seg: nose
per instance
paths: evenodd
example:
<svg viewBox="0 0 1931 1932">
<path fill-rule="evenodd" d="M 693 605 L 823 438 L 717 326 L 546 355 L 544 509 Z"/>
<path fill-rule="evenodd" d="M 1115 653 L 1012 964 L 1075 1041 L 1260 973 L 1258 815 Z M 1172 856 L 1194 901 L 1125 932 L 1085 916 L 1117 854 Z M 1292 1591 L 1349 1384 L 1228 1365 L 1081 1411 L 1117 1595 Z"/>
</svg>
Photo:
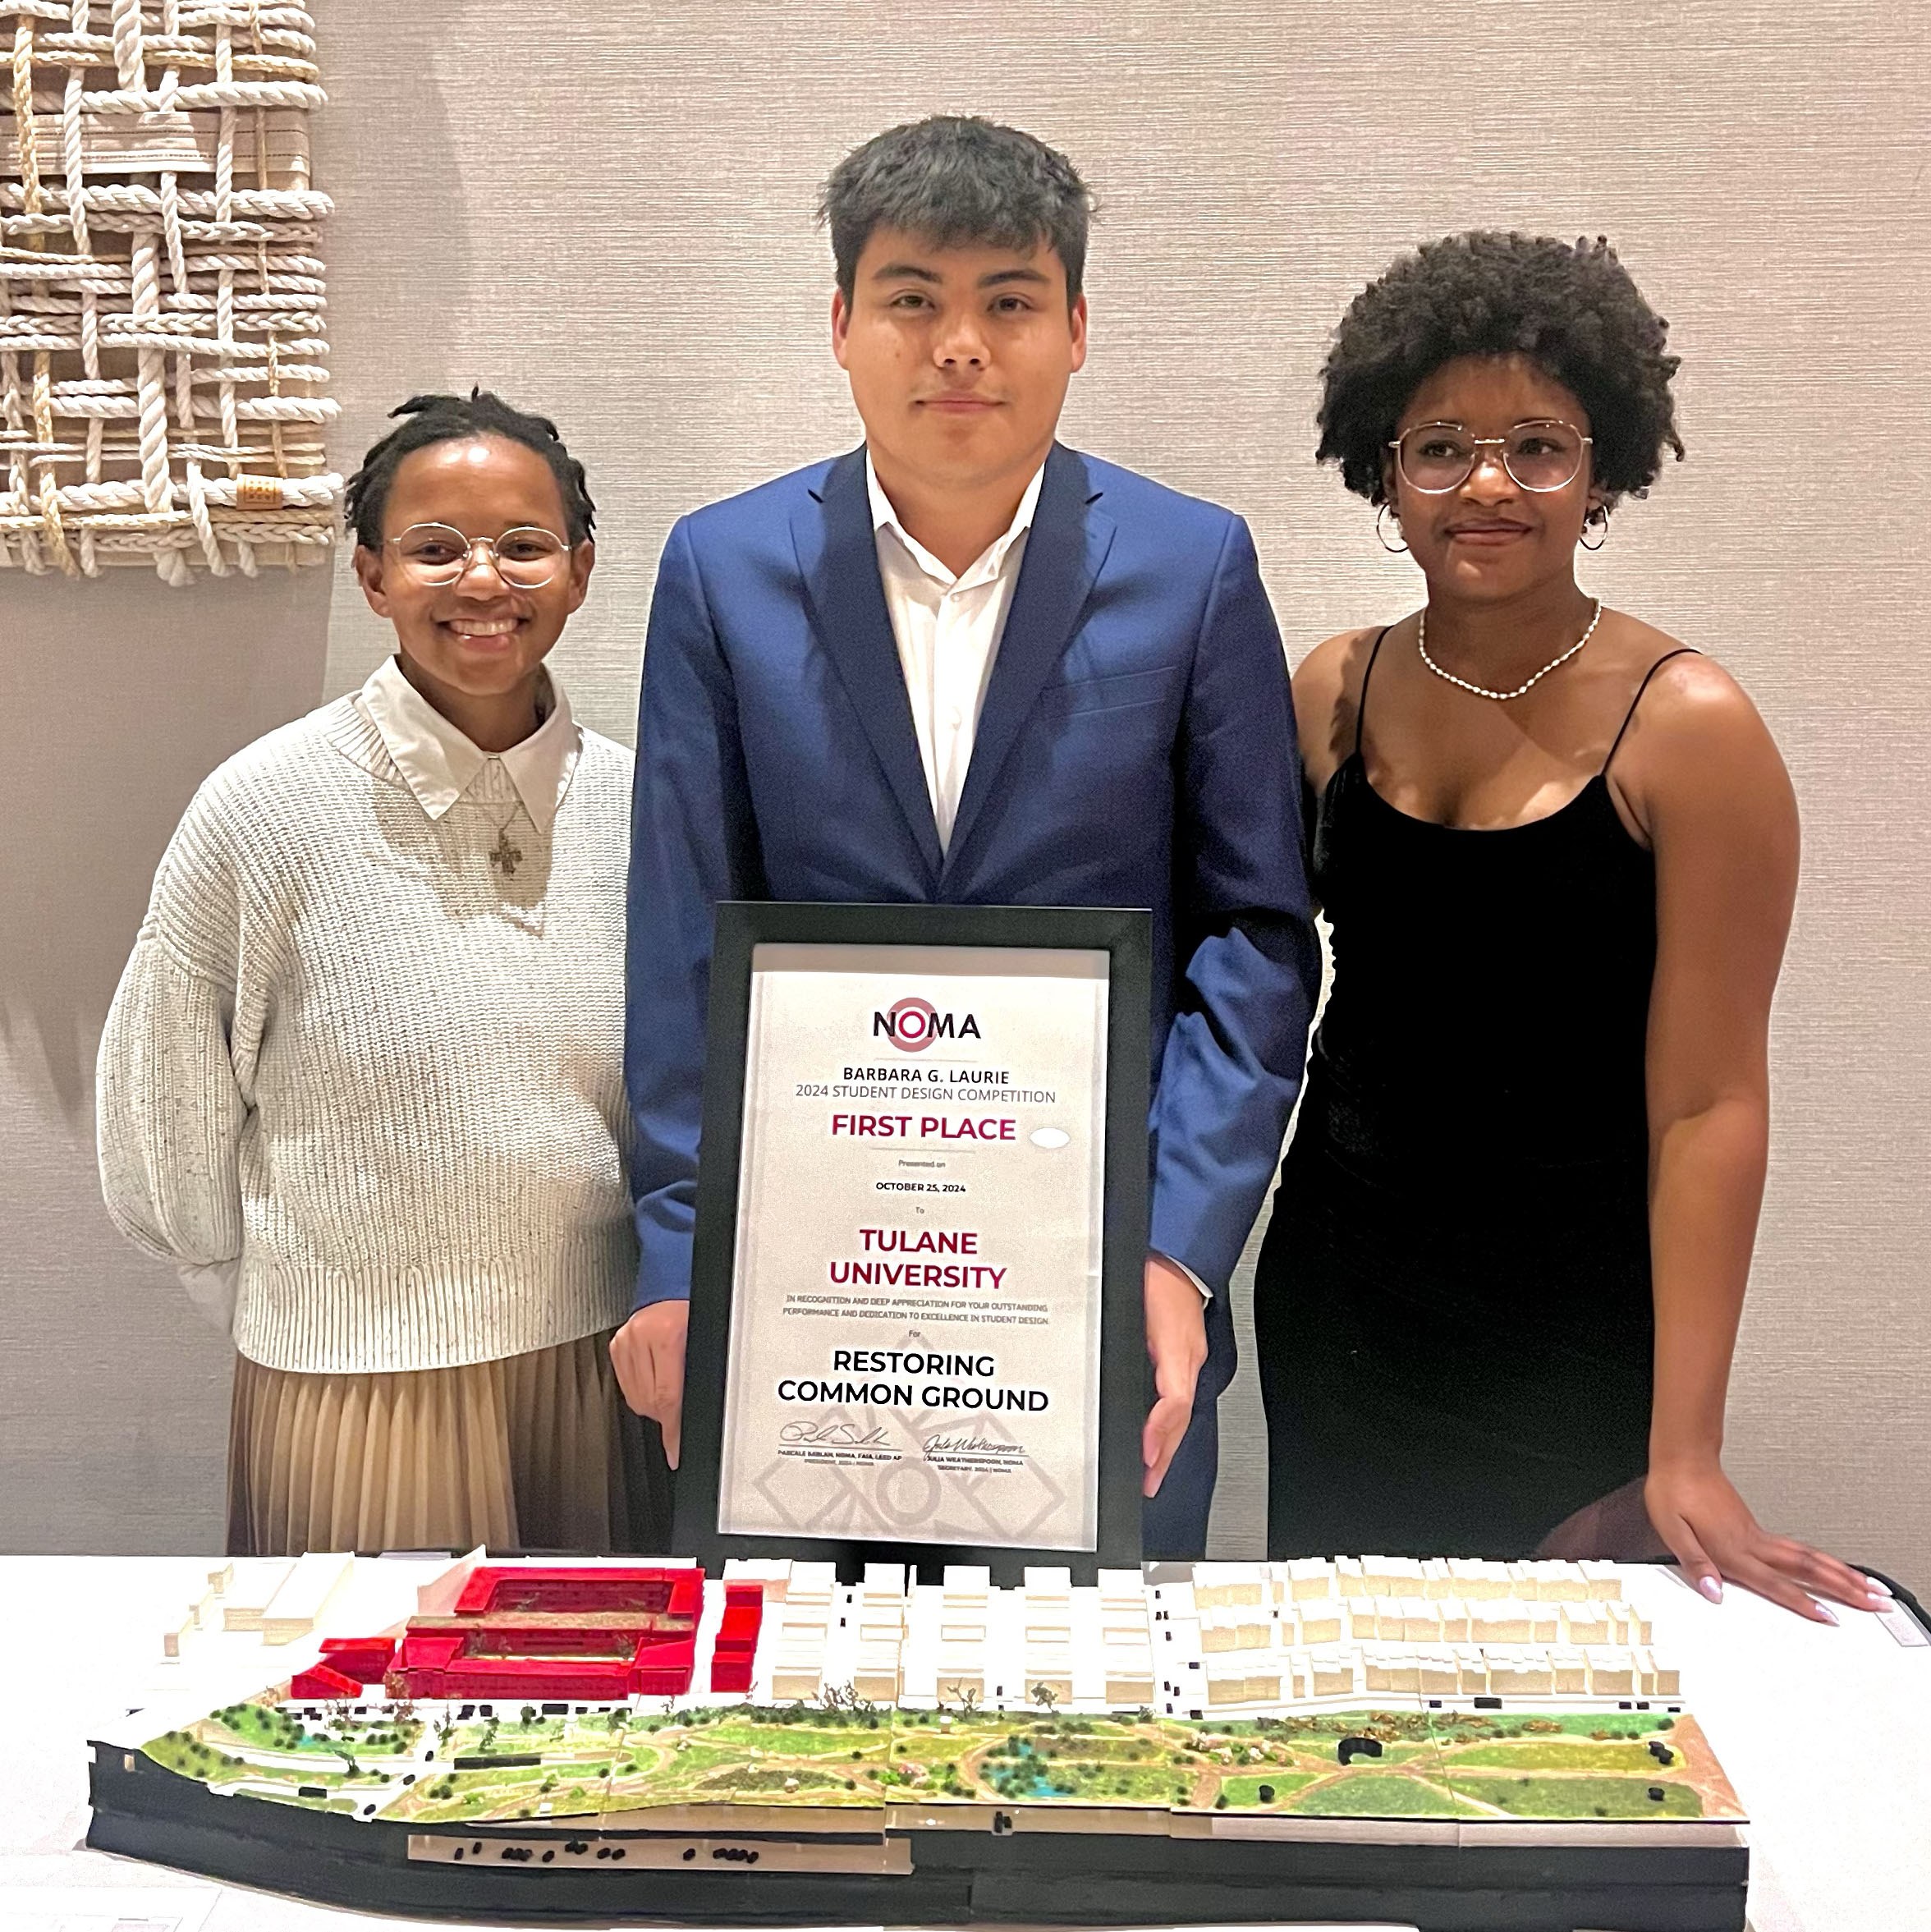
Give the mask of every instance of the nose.
<svg viewBox="0 0 1931 1932">
<path fill-rule="evenodd" d="M 494 551 L 481 543 L 471 543 L 469 553 L 463 560 L 463 567 L 450 587 L 458 597 L 466 597 L 473 603 L 498 603 L 510 588 L 510 582 L 505 577 Z"/>
<path fill-rule="evenodd" d="M 985 339 L 975 317 L 968 313 L 955 317 L 939 333 L 933 346 L 934 360 L 941 367 L 982 369 L 988 360 Z"/>
<path fill-rule="evenodd" d="M 466 594 L 493 597 L 506 585 L 493 548 L 486 539 L 478 539 L 470 544 L 455 587 Z"/>
<path fill-rule="evenodd" d="M 1514 495 L 1516 485 L 1507 468 L 1501 447 L 1484 443 L 1475 449 L 1474 465 L 1462 487 L 1465 493 L 1475 493 L 1489 501 Z"/>
</svg>

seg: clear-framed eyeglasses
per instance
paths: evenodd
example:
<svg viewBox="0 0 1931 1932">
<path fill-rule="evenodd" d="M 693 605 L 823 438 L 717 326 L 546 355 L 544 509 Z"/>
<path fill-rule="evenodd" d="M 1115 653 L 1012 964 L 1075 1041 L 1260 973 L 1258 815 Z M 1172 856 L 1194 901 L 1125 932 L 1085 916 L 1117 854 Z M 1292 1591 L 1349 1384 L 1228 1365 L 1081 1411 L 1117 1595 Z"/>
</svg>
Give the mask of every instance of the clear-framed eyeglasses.
<svg viewBox="0 0 1931 1932">
<path fill-rule="evenodd" d="M 419 583 L 430 586 L 453 584 L 467 572 L 479 551 L 506 585 L 523 589 L 535 589 L 553 580 L 561 572 L 571 547 L 564 538 L 543 526 L 520 526 L 504 532 L 495 539 L 471 538 L 453 527 L 436 522 L 412 525 L 388 541 L 395 549 L 403 568 Z"/>
<path fill-rule="evenodd" d="M 1444 493 L 1460 488 L 1474 471 L 1484 450 L 1495 451 L 1507 475 L 1521 489 L 1538 493 L 1561 490 L 1576 478 L 1593 438 L 1558 418 L 1518 423 L 1505 437 L 1474 438 L 1459 424 L 1438 422 L 1415 425 L 1391 442 L 1403 481 L 1422 493 Z"/>
</svg>

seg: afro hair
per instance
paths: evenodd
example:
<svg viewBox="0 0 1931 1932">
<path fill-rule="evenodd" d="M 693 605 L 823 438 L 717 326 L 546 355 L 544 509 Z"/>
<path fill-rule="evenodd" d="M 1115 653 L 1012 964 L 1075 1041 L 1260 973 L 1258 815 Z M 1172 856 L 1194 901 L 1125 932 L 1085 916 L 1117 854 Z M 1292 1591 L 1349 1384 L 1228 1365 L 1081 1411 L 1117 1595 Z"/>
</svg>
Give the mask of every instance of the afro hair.
<svg viewBox="0 0 1931 1932">
<path fill-rule="evenodd" d="M 1337 462 L 1346 488 L 1377 504 L 1384 501 L 1384 456 L 1401 414 L 1420 384 L 1441 365 L 1461 356 L 1524 355 L 1571 390 L 1587 411 L 1592 435 L 1594 482 L 1608 497 L 1644 493 L 1658 473 L 1666 448 L 1683 457 L 1669 385 L 1681 360 L 1666 351 L 1667 323 L 1649 306 L 1605 238 L 1569 243 L 1511 232 L 1475 231 L 1430 242 L 1403 256 L 1355 297 L 1336 332 L 1323 369 L 1318 460 Z"/>
</svg>

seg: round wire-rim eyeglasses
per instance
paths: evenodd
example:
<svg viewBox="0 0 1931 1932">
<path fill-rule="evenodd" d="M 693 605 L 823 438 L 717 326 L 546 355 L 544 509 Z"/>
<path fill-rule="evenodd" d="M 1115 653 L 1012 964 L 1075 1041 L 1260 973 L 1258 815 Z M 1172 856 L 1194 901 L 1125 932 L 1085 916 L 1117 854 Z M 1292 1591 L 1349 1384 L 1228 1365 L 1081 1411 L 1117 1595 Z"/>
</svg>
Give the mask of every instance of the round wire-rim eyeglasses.
<svg viewBox="0 0 1931 1932">
<path fill-rule="evenodd" d="M 1484 449 L 1494 450 L 1504 471 L 1518 487 L 1534 493 L 1546 493 L 1566 488 L 1581 470 L 1584 454 L 1594 440 L 1563 419 L 1532 419 L 1516 424 L 1505 437 L 1470 438 L 1461 424 L 1442 421 L 1415 425 L 1389 442 L 1402 480 L 1420 493 L 1441 494 L 1461 488 L 1478 466 Z M 1438 459 L 1424 470 L 1432 480 L 1424 481 L 1416 473 L 1417 464 L 1427 461 L 1419 455 L 1431 434 L 1438 437 L 1443 431 L 1454 433 L 1456 453 Z M 1520 446 L 1536 441 L 1536 432 L 1562 430 L 1574 443 L 1539 453 Z"/>
<path fill-rule="evenodd" d="M 434 586 L 457 582 L 471 567 L 479 550 L 503 582 L 516 588 L 535 589 L 555 579 L 571 547 L 564 539 L 543 526 L 516 526 L 493 539 L 469 537 L 453 526 L 434 522 L 413 525 L 389 539 L 405 567 L 420 582 Z"/>
</svg>

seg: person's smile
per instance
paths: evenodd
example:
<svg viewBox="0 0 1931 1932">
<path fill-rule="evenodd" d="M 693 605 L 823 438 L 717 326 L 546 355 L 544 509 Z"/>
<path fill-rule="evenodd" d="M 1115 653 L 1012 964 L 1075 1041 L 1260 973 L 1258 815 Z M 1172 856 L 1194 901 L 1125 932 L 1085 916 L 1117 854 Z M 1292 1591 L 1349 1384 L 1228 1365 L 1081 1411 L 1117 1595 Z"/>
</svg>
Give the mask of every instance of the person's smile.
<svg viewBox="0 0 1931 1932">
<path fill-rule="evenodd" d="M 470 615 L 436 620 L 439 628 L 451 636 L 463 647 L 473 653 L 488 654 L 511 649 L 527 620 L 512 613 L 488 617 Z"/>
</svg>

